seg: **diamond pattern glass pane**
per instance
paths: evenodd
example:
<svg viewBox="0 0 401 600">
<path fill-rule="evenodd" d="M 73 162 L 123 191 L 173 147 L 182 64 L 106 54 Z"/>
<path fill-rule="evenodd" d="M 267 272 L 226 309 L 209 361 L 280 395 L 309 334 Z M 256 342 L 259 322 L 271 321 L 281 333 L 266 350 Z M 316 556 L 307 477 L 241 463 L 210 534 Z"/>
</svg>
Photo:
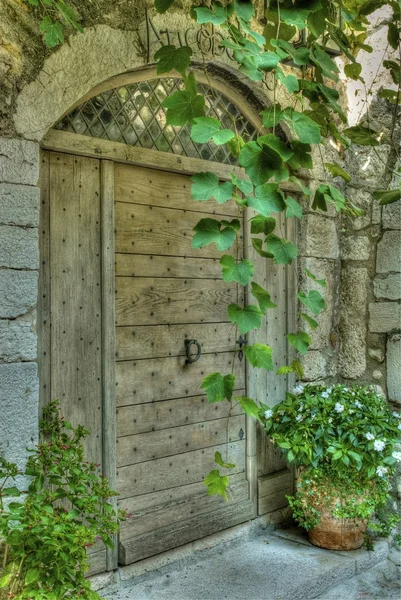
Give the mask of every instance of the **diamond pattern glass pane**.
<svg viewBox="0 0 401 600">
<path fill-rule="evenodd" d="M 190 137 L 190 126 L 174 127 L 166 124 L 166 113 L 162 106 L 163 99 L 182 88 L 182 81 L 174 78 L 162 78 L 135 84 L 131 84 L 105 92 L 88 100 L 65 116 L 56 126 L 57 129 L 142 147 L 229 164 L 236 164 L 236 159 L 231 156 L 225 146 L 217 146 L 212 142 L 201 144 L 193 143 Z M 257 138 L 257 132 L 246 120 L 238 108 L 224 95 L 200 83 L 199 90 L 206 96 L 206 115 L 220 119 L 224 128 L 233 128 L 235 122 L 236 131 L 247 141 Z"/>
</svg>

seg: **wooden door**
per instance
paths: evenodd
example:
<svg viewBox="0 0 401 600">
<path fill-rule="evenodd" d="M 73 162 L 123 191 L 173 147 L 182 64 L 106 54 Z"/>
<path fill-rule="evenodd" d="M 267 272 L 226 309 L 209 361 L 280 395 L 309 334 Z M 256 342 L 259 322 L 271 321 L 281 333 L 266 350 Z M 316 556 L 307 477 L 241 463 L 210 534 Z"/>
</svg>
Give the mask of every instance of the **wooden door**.
<svg viewBox="0 0 401 600">
<path fill-rule="evenodd" d="M 188 176 L 159 170 L 122 164 L 115 165 L 116 350 L 117 458 L 117 488 L 120 495 L 119 505 L 134 515 L 121 527 L 119 557 L 121 564 L 128 564 L 186 543 L 250 519 L 255 515 L 246 477 L 246 422 L 240 410 L 235 410 L 228 426 L 228 455 L 239 467 L 231 479 L 231 500 L 228 504 L 220 498 L 207 496 L 202 479 L 213 466 L 215 450 L 225 452 L 228 403 L 209 405 L 200 387 L 203 377 L 211 372 L 236 373 L 236 394 L 245 394 L 245 364 L 233 359 L 237 333 L 227 317 L 227 305 L 233 302 L 243 304 L 243 287 L 223 282 L 219 260 L 222 254 L 212 244 L 199 251 L 191 247 L 192 229 L 201 218 L 227 219 L 239 216 L 236 203 L 194 202 L 190 196 L 191 183 Z M 185 340 L 198 339 L 203 353 L 197 362 L 186 365 Z M 241 241 L 227 252 L 240 258 L 244 249 Z"/>
</svg>

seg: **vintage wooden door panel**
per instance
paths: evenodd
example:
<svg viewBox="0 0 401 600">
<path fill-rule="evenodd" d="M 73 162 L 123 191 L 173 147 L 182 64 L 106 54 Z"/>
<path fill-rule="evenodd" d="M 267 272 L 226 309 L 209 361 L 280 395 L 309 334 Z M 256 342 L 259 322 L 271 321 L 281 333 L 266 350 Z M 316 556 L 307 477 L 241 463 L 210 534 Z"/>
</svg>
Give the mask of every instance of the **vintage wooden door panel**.
<svg viewBox="0 0 401 600">
<path fill-rule="evenodd" d="M 117 487 L 120 497 L 119 504 L 133 513 L 133 517 L 121 527 L 119 561 L 126 564 L 161 552 L 247 520 L 255 515 L 246 475 L 246 419 L 237 408 L 226 430 L 228 405 L 209 405 L 199 386 L 204 376 L 214 371 L 235 372 L 238 395 L 245 393 L 244 365 L 234 360 L 236 337 L 235 329 L 227 318 L 227 304 L 244 302 L 243 289 L 222 280 L 219 258 L 222 254 L 212 244 L 201 251 L 191 248 L 192 229 L 201 218 L 231 218 L 239 214 L 234 202 L 217 207 L 214 202 L 194 202 L 190 196 L 191 183 L 188 176 L 128 165 L 115 164 L 116 331 Z M 207 496 L 202 481 L 205 474 L 214 467 L 214 451 L 225 452 L 227 436 L 229 455 L 238 465 L 238 473 L 233 476 L 232 497 L 229 506 L 221 499 Z M 198 339 L 202 348 L 201 358 L 193 364 L 186 365 L 185 340 Z M 242 257 L 243 249 L 241 239 L 237 247 L 230 249 L 229 254 Z"/>
</svg>

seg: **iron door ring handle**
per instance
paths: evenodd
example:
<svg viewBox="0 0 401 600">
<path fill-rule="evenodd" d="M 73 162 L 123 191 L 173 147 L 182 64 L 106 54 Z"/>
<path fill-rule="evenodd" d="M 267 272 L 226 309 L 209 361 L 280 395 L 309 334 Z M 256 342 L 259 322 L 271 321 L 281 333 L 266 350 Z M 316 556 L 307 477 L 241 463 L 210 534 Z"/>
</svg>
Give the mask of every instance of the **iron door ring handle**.
<svg viewBox="0 0 401 600">
<path fill-rule="evenodd" d="M 186 352 L 187 360 L 186 358 L 185 364 L 191 364 L 199 360 L 199 359 L 201 355 L 201 345 L 199 341 L 195 339 L 190 339 L 192 340 L 185 340 Z M 197 353 L 195 357 L 191 357 L 190 352 L 191 348 L 194 344 L 197 348 Z"/>
</svg>

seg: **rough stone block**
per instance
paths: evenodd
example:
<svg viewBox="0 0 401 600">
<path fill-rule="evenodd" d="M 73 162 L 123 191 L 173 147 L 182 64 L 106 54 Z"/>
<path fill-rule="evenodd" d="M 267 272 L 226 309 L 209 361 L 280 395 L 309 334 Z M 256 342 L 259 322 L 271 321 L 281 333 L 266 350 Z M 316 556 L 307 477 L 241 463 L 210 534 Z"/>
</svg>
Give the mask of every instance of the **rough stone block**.
<svg viewBox="0 0 401 600">
<path fill-rule="evenodd" d="M 401 229 L 401 200 L 397 201 L 397 202 L 383 206 L 382 211 L 382 224 L 385 229 Z"/>
<path fill-rule="evenodd" d="M 341 347 L 339 359 L 339 365 L 342 376 L 351 379 L 356 379 L 362 376 L 366 369 L 366 335 L 367 329 L 365 323 L 357 320 L 346 313 L 341 315 L 340 325 Z"/>
<path fill-rule="evenodd" d="M 35 142 L 19 139 L 0 138 L 0 182 L 13 183 L 31 185 L 37 185 L 39 174 L 39 145 Z"/>
<path fill-rule="evenodd" d="M 337 290 L 338 284 L 335 276 L 336 266 L 336 262 L 332 260 L 319 259 L 310 257 L 299 259 L 299 266 L 301 289 L 307 293 L 312 290 L 316 290 L 320 292 L 326 303 L 326 308 L 317 318 L 310 314 L 313 318 L 319 322 L 319 327 L 314 330 L 308 326 L 306 322 L 302 320 L 302 327 L 312 338 L 311 350 L 324 348 L 330 345 L 330 335 L 333 328 L 333 323 L 334 301 L 338 294 Z M 306 268 L 319 279 L 324 279 L 327 287 L 323 288 L 304 274 Z M 307 307 L 302 306 L 302 312 L 309 314 Z"/>
<path fill-rule="evenodd" d="M 304 370 L 304 374 L 303 381 L 315 381 L 324 378 L 326 375 L 326 360 L 321 351 L 316 351 L 312 350 L 307 352 L 302 358 L 301 362 Z"/>
<path fill-rule="evenodd" d="M 365 236 L 351 236 L 342 238 L 341 243 L 341 258 L 344 260 L 355 260 L 362 261 L 369 260 L 370 254 L 371 244 L 369 238 Z"/>
<path fill-rule="evenodd" d="M 321 258 L 337 259 L 339 255 L 339 248 L 337 231 L 335 221 L 329 218 L 311 214 L 306 216 L 302 219 L 301 226 L 300 255 Z"/>
<path fill-rule="evenodd" d="M 366 314 L 367 294 L 366 295 L 369 279 L 367 268 L 351 266 L 347 266 L 342 270 L 341 281 L 341 310 L 346 312 L 353 311 L 358 318 L 362 317 Z"/>
<path fill-rule="evenodd" d="M 10 184 L 4 183 L 0 185 L 0 218 L 1 224 L 25 226 L 30 227 L 38 227 L 39 223 L 40 191 L 38 187 L 24 185 Z"/>
<path fill-rule="evenodd" d="M 0 318 L 14 318 L 26 313 L 36 305 L 38 290 L 38 273 L 35 271 L 23 271 L 4 269 L 0 269 Z"/>
<path fill-rule="evenodd" d="M 384 278 L 380 278 L 376 277 L 374 281 L 374 293 L 376 298 L 384 298 L 392 300 L 396 300 L 401 298 L 401 274 L 390 274 Z"/>
<path fill-rule="evenodd" d="M 387 380 L 388 396 L 390 401 L 395 401 L 401 404 L 401 334 L 390 336 L 387 343 Z"/>
<path fill-rule="evenodd" d="M 21 469 L 25 466 L 26 458 L 26 448 L 37 442 L 38 434 L 38 420 L 39 386 L 36 363 L 27 363 L 5 364 L 0 365 L 0 405 L 1 409 L 0 430 L 0 450 L 9 461 L 16 462 Z"/>
<path fill-rule="evenodd" d="M 382 333 L 391 331 L 401 329 L 401 305 L 395 302 L 383 302 L 379 303 L 373 303 L 369 304 L 370 319 L 369 322 L 369 330 L 372 332 Z"/>
<path fill-rule="evenodd" d="M 38 269 L 39 265 L 39 240 L 37 228 L 24 228 L 5 225 L 0 227 L 0 266 L 9 268 L 24 269 Z"/>
<path fill-rule="evenodd" d="M 352 183 L 356 186 L 361 186 L 367 189 L 373 189 L 378 187 L 378 181 L 384 176 L 388 158 L 392 148 L 387 144 L 380 145 L 380 150 L 377 154 L 371 147 L 354 146 L 351 154 L 345 168 L 352 177 Z"/>
<path fill-rule="evenodd" d="M 383 350 L 380 348 L 369 348 L 368 352 L 369 356 L 369 357 L 378 362 L 381 363 L 384 361 L 385 356 Z"/>
<path fill-rule="evenodd" d="M 378 244 L 377 251 L 377 258 L 376 269 L 378 273 L 386 273 L 391 271 L 400 272 L 401 270 L 401 235 L 399 231 L 386 231 Z"/>
<path fill-rule="evenodd" d="M 31 316 L 12 320 L 0 320 L 0 362 L 34 361 L 37 358 L 37 351 L 36 320 Z"/>
</svg>

